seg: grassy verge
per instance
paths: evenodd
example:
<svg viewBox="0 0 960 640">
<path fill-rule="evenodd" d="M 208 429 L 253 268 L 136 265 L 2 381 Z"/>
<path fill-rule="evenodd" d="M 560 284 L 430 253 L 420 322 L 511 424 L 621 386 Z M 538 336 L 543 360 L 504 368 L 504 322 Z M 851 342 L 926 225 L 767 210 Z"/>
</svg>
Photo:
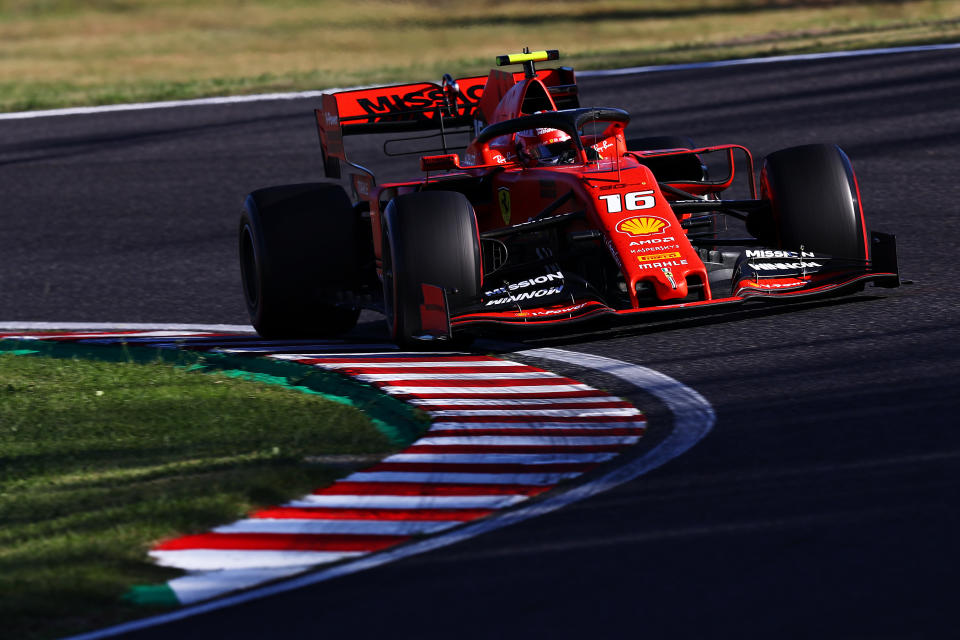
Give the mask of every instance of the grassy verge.
<svg viewBox="0 0 960 640">
<path fill-rule="evenodd" d="M 144 609 L 125 604 L 120 598 L 132 584 L 164 582 L 180 572 L 151 565 L 145 554 L 155 540 L 197 531 L 242 517 L 255 507 L 278 503 L 327 483 L 348 470 L 343 466 L 311 464 L 320 455 L 385 453 L 397 446 L 371 424 L 361 411 L 314 396 L 218 374 L 205 375 L 164 364 L 113 363 L 0 354 L 0 595 L 0 612 L 6 638 L 49 638 L 145 615 Z"/>
<path fill-rule="evenodd" d="M 344 0 L 231 0 L 143 2 L 139 0 L 0 0 L 0 111 L 278 91 L 317 89 L 368 83 L 438 79 L 442 73 L 486 74 L 495 56 L 523 48 L 560 48 L 564 63 L 584 69 L 954 41 L 960 40 L 960 3 L 943 0 L 862 0 L 599 0 L 590 3 L 568 0 L 531 0 L 521 3 L 495 2 Z"/>
</svg>

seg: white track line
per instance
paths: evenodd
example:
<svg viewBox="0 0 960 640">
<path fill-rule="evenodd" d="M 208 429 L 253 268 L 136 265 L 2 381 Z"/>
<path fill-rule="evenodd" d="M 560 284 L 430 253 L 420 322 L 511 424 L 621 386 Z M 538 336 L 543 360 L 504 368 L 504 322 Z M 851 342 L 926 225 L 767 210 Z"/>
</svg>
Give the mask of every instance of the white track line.
<svg viewBox="0 0 960 640">
<path fill-rule="evenodd" d="M 85 340 L 96 340 L 107 341 L 112 344 L 117 342 L 114 338 L 127 338 L 140 341 L 145 338 L 182 338 L 207 337 L 208 333 L 201 333 L 185 334 L 184 331 L 159 330 L 157 331 L 145 331 L 132 334 L 126 332 L 114 333 L 106 333 L 102 332 L 86 333 L 54 334 L 49 335 L 41 334 L 7 335 L 3 337 L 8 338 L 39 341 L 59 337 L 68 337 L 70 342 Z"/>
<path fill-rule="evenodd" d="M 637 408 L 590 408 L 586 409 L 516 409 L 508 410 L 498 409 L 444 410 L 431 410 L 427 412 L 435 418 L 448 417 L 495 416 L 528 416 L 559 417 L 575 417 L 586 418 L 606 416 L 636 416 L 642 414 Z"/>
<path fill-rule="evenodd" d="M 601 462 L 612 459 L 619 454 L 611 452 L 597 453 L 590 452 L 580 453 L 576 452 L 566 453 L 504 453 L 489 452 L 485 453 L 400 453 L 389 456 L 382 461 L 386 463 L 400 462 L 425 463 L 479 464 L 519 464 L 534 465 L 541 464 L 590 463 Z"/>
<path fill-rule="evenodd" d="M 626 445 L 635 444 L 639 439 L 640 435 L 630 436 L 528 436 L 492 435 L 490 436 L 459 436 L 423 437 L 416 441 L 416 446 L 430 446 L 434 445 L 445 446 L 454 445 L 509 446 L 585 446 Z"/>
<path fill-rule="evenodd" d="M 216 527 L 210 530 L 215 533 L 267 533 L 300 534 L 375 535 L 429 535 L 462 524 L 458 521 L 392 520 L 358 520 L 302 519 L 286 518 L 280 519 L 258 518 L 240 520 L 227 525 Z"/>
<path fill-rule="evenodd" d="M 490 361 L 480 360 L 460 360 L 445 362 L 433 362 L 429 361 L 419 362 L 360 362 L 326 363 L 321 360 L 314 363 L 318 367 L 334 370 L 347 369 L 368 369 L 372 370 L 383 369 L 411 369 L 415 373 L 415 369 L 426 368 L 474 368 L 478 367 L 487 368 L 502 368 L 523 366 L 517 363 L 503 360 Z M 320 355 L 317 359 L 322 358 Z"/>
<path fill-rule="evenodd" d="M 556 349 L 535 349 L 520 353 L 528 356 L 571 363 L 583 367 L 596 369 L 620 378 L 658 398 L 673 413 L 674 425 L 669 435 L 647 452 L 599 477 L 564 492 L 555 494 L 423 540 L 410 543 L 263 587 L 154 616 L 75 636 L 71 640 L 95 640 L 152 627 L 305 587 L 393 562 L 408 557 L 451 545 L 473 537 L 548 513 L 620 485 L 664 464 L 687 451 L 708 434 L 715 421 L 714 411 L 708 401 L 694 390 L 665 375 L 642 366 L 604 357 Z M 308 500 L 314 507 L 324 499 L 346 497 L 316 495 Z M 399 497 L 390 497 L 395 507 L 399 507 Z M 495 496 L 499 498 L 525 499 L 517 496 Z M 423 501 L 426 497 L 414 496 L 411 501 Z M 370 496 L 375 500 L 384 500 L 386 496 Z M 351 495 L 350 506 L 359 506 Z M 463 502 L 465 498 L 455 497 L 456 502 Z"/>
<path fill-rule="evenodd" d="M 352 88 L 331 88 L 322 90 L 298 92 L 261 94 L 164 101 L 67 108 L 19 112 L 15 112 L 0 114 L 0 120 L 14 120 L 61 116 L 95 114 L 199 106 L 233 104 L 277 100 L 287 100 L 311 98 L 318 98 L 325 93 L 347 90 Z"/>
<path fill-rule="evenodd" d="M 590 387 L 583 384 L 566 384 L 564 385 L 538 385 L 509 387 L 503 386 L 480 387 L 460 386 L 437 387 L 423 386 L 403 386 L 387 385 L 381 386 L 380 390 L 388 394 L 397 395 L 448 394 L 452 395 L 461 394 L 505 395 L 509 394 L 532 393 L 544 394 L 551 393 L 562 393 L 576 391 L 595 391 Z"/>
<path fill-rule="evenodd" d="M 216 570 L 240 568 L 245 569 L 261 568 L 270 569 L 286 566 L 295 566 L 301 569 L 305 566 L 339 561 L 348 558 L 364 555 L 366 551 L 293 551 L 259 550 L 184 549 L 186 550 L 153 550 L 148 553 L 158 565 L 185 569 Z"/>
<path fill-rule="evenodd" d="M 276 354 L 286 351 L 302 351 L 308 348 L 313 352 L 312 358 L 323 357 L 323 351 L 337 352 L 342 351 L 347 343 L 319 340 L 315 343 L 307 345 L 301 344 L 275 345 L 260 347 L 244 347 L 214 348 L 209 351 L 213 353 L 242 354 L 261 354 L 271 357 Z M 365 346 L 369 348 L 382 350 L 397 346 L 389 344 L 370 344 Z M 285 358 L 291 361 L 304 358 Z M 358 347 L 361 345 L 353 345 Z"/>
<path fill-rule="evenodd" d="M 592 396 L 569 398 L 545 398 L 511 399 L 497 398 L 493 399 L 475 398 L 444 398 L 426 399 L 414 398 L 405 401 L 409 403 L 420 406 L 441 405 L 448 405 L 455 406 L 459 405 L 494 406 L 523 405 L 534 405 L 549 406 L 559 404 L 616 403 L 623 405 L 623 400 L 617 397 L 599 395 Z"/>
<path fill-rule="evenodd" d="M 583 474 L 579 471 L 558 473 L 544 473 L 533 471 L 524 473 L 486 473 L 450 472 L 383 471 L 358 472 L 343 478 L 343 482 L 411 483 L 420 484 L 471 484 L 494 485 L 521 485 L 550 486 L 558 484 L 564 480 L 571 479 Z"/>
<path fill-rule="evenodd" d="M 608 70 L 599 70 L 576 72 L 578 77 L 606 77 L 667 71 L 671 71 L 765 64 L 847 58 L 868 56 L 956 49 L 960 47 L 960 43 L 949 43 L 947 44 L 923 45 L 815 53 L 787 55 L 678 64 L 641 66 Z"/>
<path fill-rule="evenodd" d="M 557 374 L 549 372 L 531 371 L 525 372 L 492 372 L 470 373 L 406 373 L 402 374 L 396 373 L 356 374 L 351 377 L 364 382 L 416 381 L 427 380 L 445 380 L 449 381 L 464 380 L 512 380 L 561 378 Z"/>
<path fill-rule="evenodd" d="M 6 113 L 0 113 L 0 121 L 132 111 L 257 102 L 317 98 L 326 93 L 387 85 L 367 85 L 363 86 L 298 92 L 229 96 L 183 100 L 55 109 Z M 791 55 L 680 64 L 643 66 L 608 70 L 578 71 L 578 77 L 604 77 L 641 74 L 658 72 L 801 61 L 857 57 L 877 55 L 959 49 L 960 43 L 943 44 L 924 45 Z"/>
<path fill-rule="evenodd" d="M 254 327 L 247 325 L 217 324 L 143 323 L 122 323 L 66 322 L 46 321 L 42 322 L 0 321 L 0 330 L 9 331 L 40 331 L 53 330 L 86 331 L 121 330 L 125 329 L 151 331 L 157 330 L 176 331 L 220 332 L 229 333 L 255 333 Z"/>
<path fill-rule="evenodd" d="M 254 567 L 245 569 L 229 565 L 228 570 L 216 569 L 205 572 L 193 572 L 188 576 L 172 579 L 168 583 L 177 593 L 188 594 L 194 601 L 198 601 L 210 598 L 224 592 L 226 583 L 232 588 L 240 588 L 251 587 L 269 580 L 274 580 L 300 573 L 311 568 L 309 564 L 300 565 L 292 564 L 283 566 Z M 308 562 L 306 558 L 300 557 L 301 561 Z M 296 562 L 297 558 L 293 557 L 291 561 Z"/>
<path fill-rule="evenodd" d="M 540 429 L 548 432 L 552 430 L 587 429 L 601 433 L 606 430 L 624 429 L 628 428 L 643 429 L 647 426 L 645 421 L 604 422 L 600 421 L 564 422 L 536 421 L 526 420 L 521 422 L 433 422 L 427 432 L 444 431 L 471 431 L 485 429 L 495 429 L 508 435 L 507 431 L 518 430 Z"/>
<path fill-rule="evenodd" d="M 243 568 L 232 566 L 227 567 L 228 570 L 216 569 L 204 572 L 194 571 L 186 576 L 168 581 L 168 585 L 178 593 L 181 593 L 195 601 L 204 600 L 218 595 L 224 592 L 227 586 L 240 589 L 247 588 L 263 583 L 269 580 L 274 580 L 297 574 L 310 569 L 313 565 L 305 564 L 301 565 L 291 564 L 290 565 Z M 308 559 L 300 557 L 301 561 L 308 563 Z M 293 557 L 291 561 L 296 562 L 297 558 Z"/>
<path fill-rule="evenodd" d="M 396 495 L 320 494 L 318 495 L 309 495 L 287 503 L 283 506 L 297 508 L 327 507 L 331 508 L 342 507 L 376 509 L 501 509 L 526 500 L 528 496 L 520 494 L 497 495 L 439 496 L 430 496 L 414 495 L 410 496 Z"/>
</svg>

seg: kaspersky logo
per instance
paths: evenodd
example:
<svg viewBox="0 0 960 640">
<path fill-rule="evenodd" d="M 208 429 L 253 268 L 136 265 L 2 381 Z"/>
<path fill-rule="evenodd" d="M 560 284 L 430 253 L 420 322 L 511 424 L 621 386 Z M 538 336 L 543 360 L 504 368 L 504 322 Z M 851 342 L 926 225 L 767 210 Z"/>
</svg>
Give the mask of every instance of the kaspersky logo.
<svg viewBox="0 0 960 640">
<path fill-rule="evenodd" d="M 640 216 L 622 220 L 616 227 L 618 231 L 635 237 L 639 236 L 657 234 L 663 232 L 669 223 L 665 220 L 656 216 Z"/>
</svg>

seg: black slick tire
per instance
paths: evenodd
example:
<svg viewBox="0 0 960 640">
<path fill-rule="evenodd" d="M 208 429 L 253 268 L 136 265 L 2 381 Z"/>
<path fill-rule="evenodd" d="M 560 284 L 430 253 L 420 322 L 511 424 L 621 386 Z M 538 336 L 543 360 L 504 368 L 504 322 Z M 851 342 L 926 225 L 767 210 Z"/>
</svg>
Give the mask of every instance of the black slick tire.
<svg viewBox="0 0 960 640">
<path fill-rule="evenodd" d="M 770 154 L 766 159 L 761 175 L 761 196 L 770 202 L 770 219 L 765 223 L 751 225 L 757 230 L 761 240 L 785 250 L 815 252 L 860 261 L 868 258 L 867 237 L 855 176 L 850 161 L 837 145 L 813 144 L 785 149 Z"/>
<path fill-rule="evenodd" d="M 266 188 L 252 193 L 246 198 L 238 229 L 240 267 L 246 305 L 252 324 L 260 335 L 269 338 L 304 338 L 333 336 L 349 331 L 356 323 L 360 309 L 337 303 L 337 294 L 353 287 L 357 269 L 357 217 L 344 190 L 338 185 L 307 183 Z"/>
<path fill-rule="evenodd" d="M 472 206 L 465 196 L 457 192 L 435 191 L 402 195 L 392 199 L 384 212 L 382 253 L 383 267 L 384 308 L 388 329 L 394 341 L 405 347 L 430 346 L 430 342 L 417 339 L 422 333 L 419 308 L 423 303 L 422 284 L 440 286 L 448 292 L 448 305 L 452 307 L 459 301 L 471 301 L 479 298 L 482 269 L 476 217 Z"/>
</svg>

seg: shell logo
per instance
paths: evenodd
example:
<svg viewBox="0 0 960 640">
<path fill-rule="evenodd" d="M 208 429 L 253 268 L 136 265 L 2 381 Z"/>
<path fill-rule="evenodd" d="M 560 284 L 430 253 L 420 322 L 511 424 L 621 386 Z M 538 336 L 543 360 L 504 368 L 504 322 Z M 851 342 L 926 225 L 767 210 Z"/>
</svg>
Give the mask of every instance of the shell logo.
<svg viewBox="0 0 960 640">
<path fill-rule="evenodd" d="M 668 222 L 660 217 L 652 216 L 640 216 L 623 220 L 617 226 L 617 230 L 632 236 L 650 235 L 660 233 L 668 226 Z"/>
</svg>

